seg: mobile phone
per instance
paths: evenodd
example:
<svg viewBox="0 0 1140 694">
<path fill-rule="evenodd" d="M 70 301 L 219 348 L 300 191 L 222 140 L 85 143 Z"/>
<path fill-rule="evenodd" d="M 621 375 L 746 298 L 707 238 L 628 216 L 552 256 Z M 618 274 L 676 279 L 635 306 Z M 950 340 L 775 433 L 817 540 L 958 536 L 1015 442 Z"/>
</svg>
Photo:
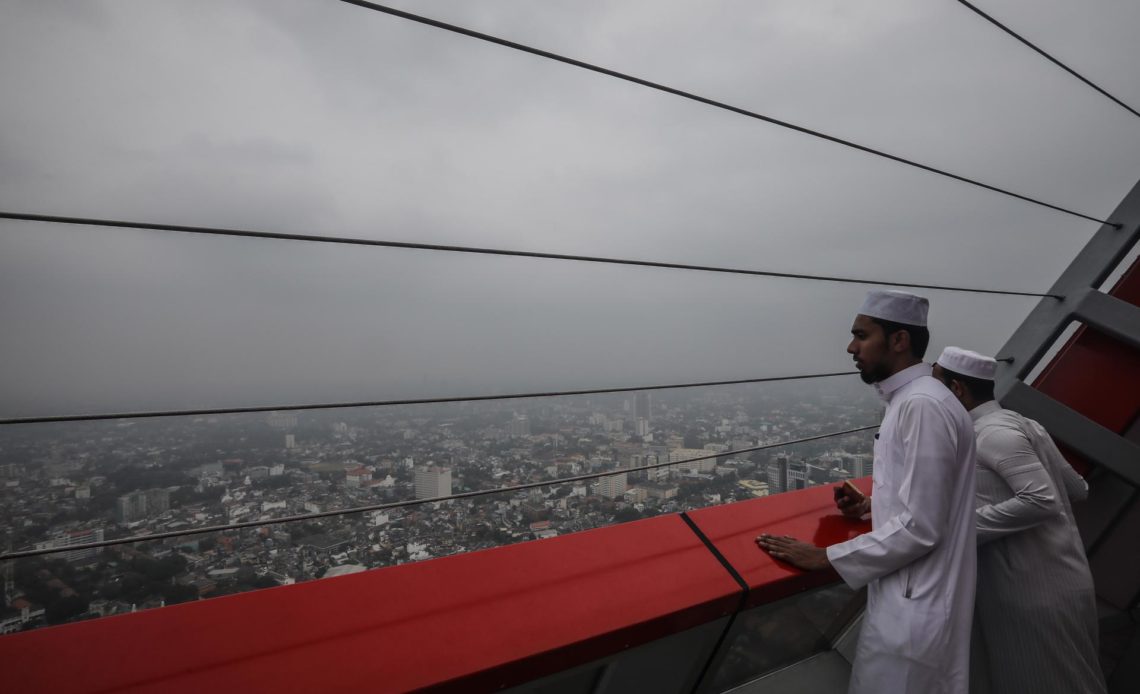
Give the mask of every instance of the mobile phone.
<svg viewBox="0 0 1140 694">
<path fill-rule="evenodd" d="M 845 480 L 843 484 L 843 488 L 846 488 L 848 496 L 853 496 L 856 500 L 861 501 L 865 499 L 864 493 L 860 490 L 849 480 Z"/>
</svg>

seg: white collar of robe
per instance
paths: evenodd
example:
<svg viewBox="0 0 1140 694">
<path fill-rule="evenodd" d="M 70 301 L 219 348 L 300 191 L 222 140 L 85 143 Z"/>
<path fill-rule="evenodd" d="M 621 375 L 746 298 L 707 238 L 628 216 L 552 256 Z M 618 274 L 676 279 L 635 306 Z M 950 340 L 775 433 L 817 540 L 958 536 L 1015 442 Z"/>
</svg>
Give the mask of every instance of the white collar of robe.
<svg viewBox="0 0 1140 694">
<path fill-rule="evenodd" d="M 932 372 L 932 365 L 921 363 L 907 368 L 894 374 L 881 382 L 874 384 L 875 389 L 883 400 L 889 403 L 896 392 L 905 385 L 922 376 L 929 376 Z"/>
</svg>

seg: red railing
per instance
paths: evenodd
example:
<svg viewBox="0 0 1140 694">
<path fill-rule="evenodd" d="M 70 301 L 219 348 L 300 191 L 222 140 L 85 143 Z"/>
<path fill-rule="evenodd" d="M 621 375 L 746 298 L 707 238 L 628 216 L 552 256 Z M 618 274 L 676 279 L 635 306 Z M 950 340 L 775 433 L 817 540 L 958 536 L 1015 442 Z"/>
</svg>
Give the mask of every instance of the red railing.
<svg viewBox="0 0 1140 694">
<path fill-rule="evenodd" d="M 486 691 L 527 682 L 712 622 L 746 607 L 762 604 L 837 580 L 832 572 L 805 574 L 768 558 L 752 541 L 760 531 L 794 535 L 823 545 L 843 541 L 869 528 L 836 514 L 829 486 L 693 511 L 689 514 L 696 531 L 678 513 L 579 533 L 333 578 L 0 637 L 0 670 L 15 692 L 185 692 L 250 690 L 403 692 L 411 690 Z M 748 584 L 747 596 L 726 567 L 698 534 L 699 530 Z"/>
</svg>

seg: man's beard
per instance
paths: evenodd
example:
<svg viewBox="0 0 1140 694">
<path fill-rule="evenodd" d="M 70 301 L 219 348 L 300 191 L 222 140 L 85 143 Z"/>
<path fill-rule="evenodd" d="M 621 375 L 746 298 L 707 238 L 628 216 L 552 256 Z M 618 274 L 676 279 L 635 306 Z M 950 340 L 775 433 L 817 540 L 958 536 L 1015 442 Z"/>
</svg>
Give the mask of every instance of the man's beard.
<svg viewBox="0 0 1140 694">
<path fill-rule="evenodd" d="M 880 363 L 871 368 L 866 368 L 859 372 L 861 380 L 866 384 L 873 384 L 883 381 L 891 375 L 889 368 L 886 364 Z"/>
</svg>

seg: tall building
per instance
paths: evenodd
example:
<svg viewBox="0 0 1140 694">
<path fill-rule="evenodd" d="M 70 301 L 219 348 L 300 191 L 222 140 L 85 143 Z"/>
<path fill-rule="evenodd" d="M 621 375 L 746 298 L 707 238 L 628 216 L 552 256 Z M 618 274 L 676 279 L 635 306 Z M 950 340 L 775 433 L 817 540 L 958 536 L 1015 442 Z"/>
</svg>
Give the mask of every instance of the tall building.
<svg viewBox="0 0 1140 694">
<path fill-rule="evenodd" d="M 854 455 L 854 463 L 851 472 L 857 478 L 873 475 L 873 456 L 864 454 Z"/>
<path fill-rule="evenodd" d="M 450 468 L 429 465 L 427 466 L 416 466 L 415 471 L 415 499 L 425 499 L 452 495 L 452 477 Z"/>
<path fill-rule="evenodd" d="M 170 506 L 170 493 L 167 489 L 156 488 L 148 490 L 137 490 L 118 497 L 116 501 L 115 514 L 117 522 L 125 524 L 143 520 L 150 516 L 158 515 L 169 510 Z"/>
<path fill-rule="evenodd" d="M 669 462 L 682 462 L 696 458 L 706 458 L 702 460 L 697 460 L 686 465 L 679 465 L 678 469 L 687 470 L 696 473 L 704 473 L 711 472 L 715 469 L 716 463 L 716 457 L 706 457 L 714 454 L 703 449 L 696 449 L 680 448 L 669 451 Z"/>
<path fill-rule="evenodd" d="M 786 456 L 778 456 L 774 462 L 770 462 L 767 467 L 767 480 L 770 493 L 781 493 L 788 490 L 788 462 Z"/>
<path fill-rule="evenodd" d="M 629 467 L 634 468 L 659 464 L 661 461 L 658 453 L 654 452 L 646 452 L 639 454 L 632 454 Z M 654 481 L 668 477 L 668 468 L 661 467 L 633 473 L 636 477 Z"/>
<path fill-rule="evenodd" d="M 632 414 L 634 421 L 640 418 L 646 419 L 647 421 L 651 419 L 651 394 L 648 392 L 639 392 L 634 395 L 633 402 Z"/>
<path fill-rule="evenodd" d="M 47 541 L 36 543 L 36 549 L 53 549 L 95 542 L 100 542 L 104 540 L 104 530 L 99 528 L 67 532 L 59 532 Z M 93 557 L 98 554 L 100 548 L 89 548 L 60 553 L 58 556 L 70 562 L 74 562 Z"/>
<path fill-rule="evenodd" d="M 600 496 L 611 499 L 615 499 L 624 495 L 627 490 L 627 473 L 621 473 L 600 478 L 596 484 L 596 493 Z"/>
<path fill-rule="evenodd" d="M 147 514 L 147 496 L 145 491 L 135 491 L 124 495 L 119 496 L 116 501 L 115 514 L 117 522 L 125 524 L 134 522 L 145 519 Z"/>
<path fill-rule="evenodd" d="M 295 434 L 286 434 L 284 438 L 285 438 L 285 449 L 293 449 L 295 446 Z"/>
<path fill-rule="evenodd" d="M 809 484 L 808 471 L 808 467 L 804 461 L 792 461 L 788 463 L 788 487 L 785 491 L 805 489 Z"/>
<path fill-rule="evenodd" d="M 645 417 L 638 417 L 635 421 L 635 435 L 642 437 L 648 436 L 650 432 L 649 420 Z"/>
</svg>

